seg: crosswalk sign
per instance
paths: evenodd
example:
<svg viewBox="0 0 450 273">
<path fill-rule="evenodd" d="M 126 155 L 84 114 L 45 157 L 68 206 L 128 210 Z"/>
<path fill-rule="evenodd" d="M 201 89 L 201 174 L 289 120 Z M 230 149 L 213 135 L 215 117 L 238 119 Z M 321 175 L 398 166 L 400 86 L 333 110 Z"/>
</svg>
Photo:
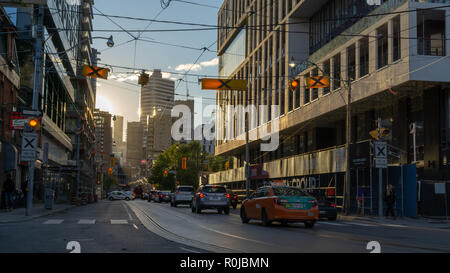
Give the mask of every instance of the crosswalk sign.
<svg viewBox="0 0 450 273">
<path fill-rule="evenodd" d="M 84 65 L 82 71 L 82 75 L 86 77 L 96 78 L 107 79 L 110 71 L 109 69 L 105 68 L 98 67 L 90 65 Z"/>
<path fill-rule="evenodd" d="M 321 88 L 326 88 L 330 87 L 330 80 L 328 76 L 318 76 L 314 77 L 308 77 L 306 78 L 307 86 L 308 89 Z"/>
</svg>

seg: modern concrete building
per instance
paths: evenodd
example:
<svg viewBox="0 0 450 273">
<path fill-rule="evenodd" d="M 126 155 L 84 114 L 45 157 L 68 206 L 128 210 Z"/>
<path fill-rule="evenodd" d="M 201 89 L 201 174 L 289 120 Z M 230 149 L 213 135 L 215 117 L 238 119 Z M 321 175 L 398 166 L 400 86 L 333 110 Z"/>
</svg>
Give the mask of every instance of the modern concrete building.
<svg viewBox="0 0 450 273">
<path fill-rule="evenodd" d="M 151 162 L 155 161 L 157 158 L 163 151 L 171 146 L 172 142 L 170 137 L 172 124 L 171 111 L 174 105 L 174 95 L 175 83 L 171 80 L 163 78 L 162 71 L 155 69 L 150 77 L 148 84 L 143 86 L 141 90 L 141 114 L 140 119 L 143 126 L 143 136 L 144 158 Z"/>
<path fill-rule="evenodd" d="M 143 134 L 143 125 L 139 122 L 127 122 L 127 148 L 126 163 L 126 167 L 133 171 L 129 172 L 130 176 L 129 179 L 133 179 L 134 176 L 140 173 L 140 167 L 141 161 L 145 159 L 144 154 L 144 149 L 142 144 Z"/>
<path fill-rule="evenodd" d="M 109 112 L 103 111 L 98 110 L 100 109 L 95 109 L 94 114 L 95 125 L 96 147 L 96 151 L 95 153 L 96 157 L 97 171 L 101 174 L 107 174 L 110 167 L 110 158 L 112 154 L 113 142 L 112 129 L 111 125 L 112 121 L 112 116 Z"/>
<path fill-rule="evenodd" d="M 123 116 L 115 115 L 113 119 L 114 120 L 113 125 L 113 138 L 117 145 L 123 142 L 123 132 L 124 126 L 123 128 L 124 122 L 124 118 Z"/>
<path fill-rule="evenodd" d="M 43 113 L 41 131 L 39 159 L 36 163 L 35 174 L 35 199 L 43 199 L 44 182 L 41 164 L 43 155 L 42 148 L 46 142 L 49 146 L 49 166 L 45 178 L 52 181 L 58 181 L 54 185 L 59 201 L 70 200 L 72 193 L 78 192 L 91 193 L 95 179 L 94 159 L 92 153 L 95 144 L 93 111 L 95 103 L 96 89 L 95 80 L 81 76 L 81 69 L 84 64 L 95 64 L 97 60 L 97 52 L 91 48 L 92 40 L 92 25 L 93 13 L 92 9 L 93 1 L 89 0 L 74 1 L 51 0 L 43 1 L 25 0 L 21 2 L 9 0 L 1 2 L 13 19 L 13 23 L 17 28 L 17 43 L 20 72 L 20 85 L 18 110 L 31 109 L 33 93 L 33 81 L 35 73 L 33 56 L 37 25 L 39 14 L 38 3 L 43 7 L 43 25 L 42 38 L 45 39 L 43 59 L 43 67 L 39 72 L 42 78 L 39 99 L 39 110 Z M 28 168 L 25 164 L 21 164 L 18 174 L 23 185 L 27 182 Z M 71 175 L 77 171 L 77 163 L 80 171 L 75 178 Z"/>
<path fill-rule="evenodd" d="M 377 128 L 377 120 L 381 119 L 382 127 L 390 129 L 390 134 L 384 139 L 389 145 L 388 170 L 383 170 L 384 186 L 387 180 L 400 190 L 412 183 L 414 201 L 415 197 L 415 177 L 400 186 L 394 173 L 400 174 L 398 164 L 416 164 L 418 180 L 444 181 L 450 177 L 449 157 L 450 139 L 450 92 L 448 75 L 450 47 L 449 41 L 450 27 L 448 1 L 381 1 L 381 5 L 370 5 L 365 1 L 327 1 L 307 0 L 253 1 L 225 0 L 218 16 L 219 27 L 218 37 L 219 73 L 223 77 L 249 79 L 248 92 L 225 91 L 216 93 L 218 105 L 280 105 L 280 115 L 253 116 L 250 120 L 250 135 L 263 125 L 279 121 L 280 145 L 276 151 L 262 152 L 260 148 L 261 139 L 250 141 L 251 189 L 275 180 L 310 190 L 333 189 L 338 206 L 342 205 L 346 164 L 346 111 L 348 86 L 351 85 L 352 124 L 351 143 L 351 207 L 355 208 L 356 193 L 364 189 L 366 196 L 366 207 L 371 212 L 376 211 L 378 194 L 378 170 L 373 168 L 371 152 L 372 137 L 368 133 Z M 235 169 L 210 175 L 209 182 L 229 185 L 233 188 L 244 188 L 245 141 L 235 139 L 244 135 L 244 130 L 237 130 L 233 139 L 224 139 L 223 134 L 217 137 L 215 155 L 230 155 L 234 157 Z M 328 74 L 331 78 L 331 86 L 327 88 L 306 89 L 305 77 Z M 300 79 L 300 88 L 292 91 L 287 88 L 290 79 Z M 225 124 L 218 119 L 218 135 L 226 132 Z M 417 130 L 415 136 L 410 134 L 410 126 L 415 122 Z M 288 65 L 292 62 L 297 63 L 293 69 Z"/>
</svg>

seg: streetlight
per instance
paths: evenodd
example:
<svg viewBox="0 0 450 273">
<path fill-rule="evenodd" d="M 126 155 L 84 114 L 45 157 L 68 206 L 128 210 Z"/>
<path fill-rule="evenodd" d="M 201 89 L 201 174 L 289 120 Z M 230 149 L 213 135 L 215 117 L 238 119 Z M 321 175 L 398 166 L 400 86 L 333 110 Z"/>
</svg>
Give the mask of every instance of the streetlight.
<svg viewBox="0 0 450 273">
<path fill-rule="evenodd" d="M 112 34 L 110 37 L 92 37 L 92 39 L 104 39 L 108 41 L 106 43 L 108 47 L 112 48 L 115 45 Z M 64 51 L 53 53 L 48 53 L 51 54 L 56 54 L 54 55 L 60 54 L 67 53 L 67 52 L 72 50 L 79 46 L 84 42 L 87 41 L 89 41 L 89 38 L 82 39 L 84 40 L 79 41 L 79 43 Z"/>
<path fill-rule="evenodd" d="M 289 63 L 289 65 L 291 68 L 295 68 L 296 64 L 294 57 L 292 57 Z"/>
</svg>

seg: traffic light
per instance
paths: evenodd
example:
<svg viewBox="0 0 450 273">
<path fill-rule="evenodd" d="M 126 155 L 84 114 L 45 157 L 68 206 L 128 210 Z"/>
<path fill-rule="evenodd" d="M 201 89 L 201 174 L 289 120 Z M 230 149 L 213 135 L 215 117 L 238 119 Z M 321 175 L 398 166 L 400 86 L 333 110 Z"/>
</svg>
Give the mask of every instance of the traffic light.
<svg viewBox="0 0 450 273">
<path fill-rule="evenodd" d="M 168 171 L 166 170 L 165 169 L 163 173 L 164 177 L 168 177 Z"/>
<path fill-rule="evenodd" d="M 101 185 L 101 181 L 99 179 L 97 182 L 98 185 Z"/>
<path fill-rule="evenodd" d="M 289 83 L 289 88 L 291 91 L 295 91 L 299 89 L 300 88 L 300 84 L 299 80 L 290 80 Z"/>
<path fill-rule="evenodd" d="M 184 157 L 182 159 L 182 168 L 183 170 L 187 170 L 187 159 L 188 158 Z"/>
<path fill-rule="evenodd" d="M 111 168 L 108 169 L 108 174 L 111 175 L 112 175 L 113 169 Z"/>
<path fill-rule="evenodd" d="M 391 131 L 387 128 L 381 128 L 380 130 L 380 134 L 381 138 L 383 138 L 389 136 L 390 132 Z M 378 136 L 378 129 L 376 129 L 372 131 L 371 130 L 370 134 L 372 137 L 373 138 L 377 140 L 379 139 Z"/>
<path fill-rule="evenodd" d="M 140 85 L 145 85 L 149 83 L 149 74 L 145 73 L 143 73 L 139 76 L 138 83 Z"/>
<path fill-rule="evenodd" d="M 29 120 L 28 123 L 29 126 L 37 131 L 41 130 L 40 129 L 40 123 L 39 119 L 35 118 L 33 118 Z"/>
</svg>

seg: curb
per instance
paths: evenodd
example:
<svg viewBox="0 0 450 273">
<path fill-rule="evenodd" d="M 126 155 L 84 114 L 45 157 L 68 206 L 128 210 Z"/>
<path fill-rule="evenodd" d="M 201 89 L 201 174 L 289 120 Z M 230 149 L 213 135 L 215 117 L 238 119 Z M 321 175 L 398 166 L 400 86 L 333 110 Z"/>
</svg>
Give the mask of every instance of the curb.
<svg viewBox="0 0 450 273">
<path fill-rule="evenodd" d="M 75 205 L 70 206 L 72 207 L 63 208 L 63 209 L 48 211 L 50 212 L 34 216 L 29 216 L 29 218 L 19 220 L 5 221 L 1 221 L 0 219 L 0 224 L 19 223 L 26 222 L 31 220 L 48 216 L 54 214 L 66 211 L 75 207 L 78 207 Z"/>
</svg>

